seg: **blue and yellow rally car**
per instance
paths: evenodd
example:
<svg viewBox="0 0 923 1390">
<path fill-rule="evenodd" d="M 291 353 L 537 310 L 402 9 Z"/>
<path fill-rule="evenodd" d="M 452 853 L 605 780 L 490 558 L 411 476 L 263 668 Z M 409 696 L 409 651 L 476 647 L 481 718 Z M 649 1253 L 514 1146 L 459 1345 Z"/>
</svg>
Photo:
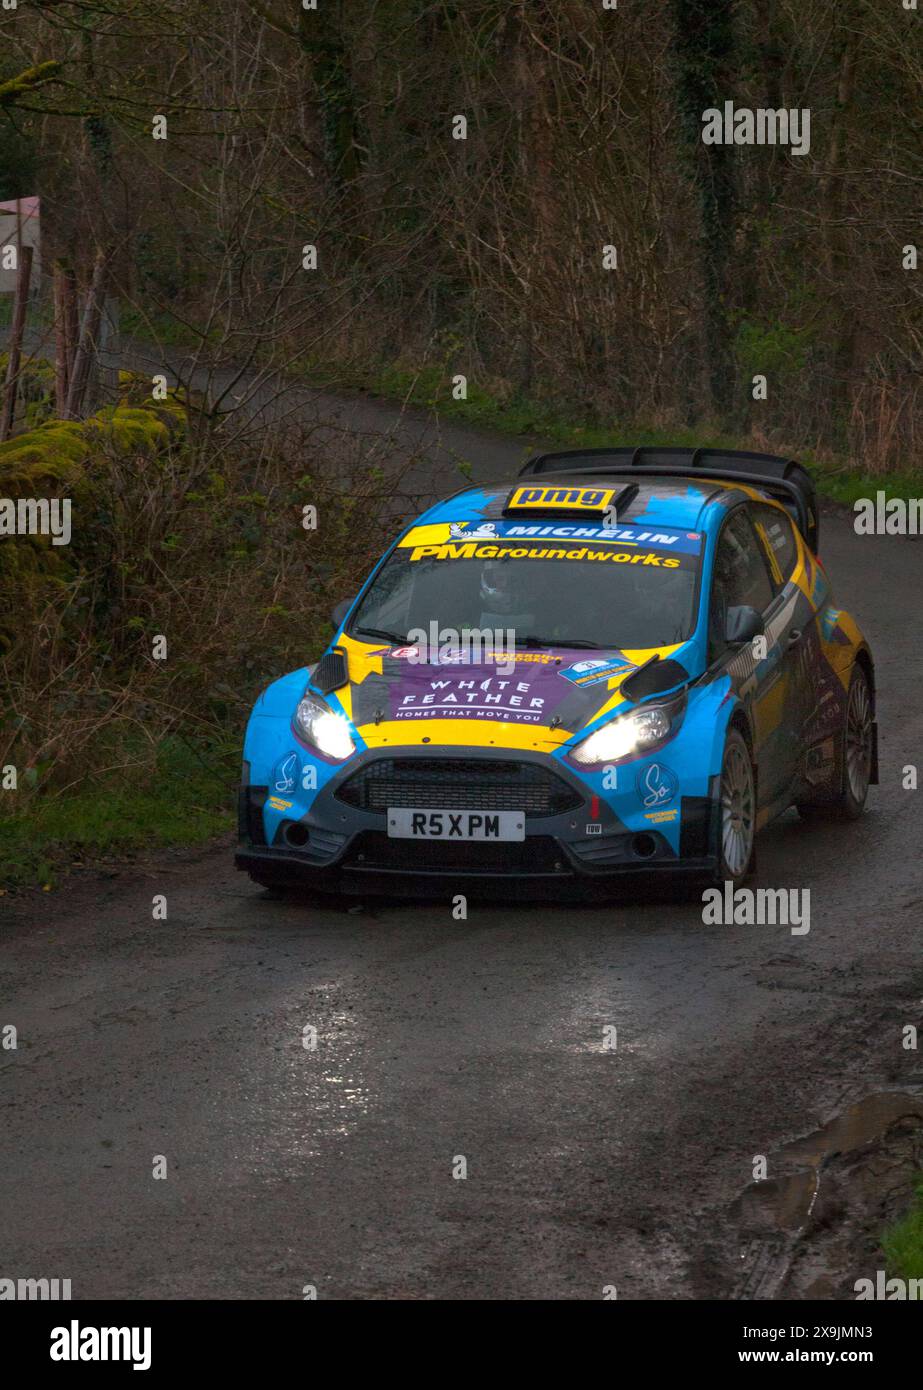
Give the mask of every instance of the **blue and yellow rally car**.
<svg viewBox="0 0 923 1390">
<path fill-rule="evenodd" d="M 546 455 L 528 462 L 516 483 L 468 488 L 424 513 L 395 540 L 356 597 L 334 612 L 335 638 L 318 663 L 276 680 L 258 699 L 246 730 L 236 863 L 261 885 L 407 894 L 486 890 L 507 879 L 542 896 L 558 889 L 598 890 L 629 874 L 680 874 L 739 884 L 753 867 L 755 832 L 792 804 L 805 816 L 858 817 L 877 774 L 874 665 L 868 645 L 852 616 L 836 607 L 818 552 L 818 506 L 809 474 L 795 462 L 764 455 L 707 450 L 637 448 Z"/>
</svg>

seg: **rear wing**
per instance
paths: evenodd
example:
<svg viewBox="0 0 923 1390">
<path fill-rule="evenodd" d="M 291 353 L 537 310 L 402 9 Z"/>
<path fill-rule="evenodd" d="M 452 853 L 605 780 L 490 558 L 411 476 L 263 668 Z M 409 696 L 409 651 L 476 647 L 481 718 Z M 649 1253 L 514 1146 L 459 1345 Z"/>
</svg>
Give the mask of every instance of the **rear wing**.
<svg viewBox="0 0 923 1390">
<path fill-rule="evenodd" d="M 818 553 L 819 523 L 815 484 L 808 471 L 796 461 L 762 453 L 703 448 L 640 446 L 575 450 L 544 454 L 530 459 L 520 471 L 519 477 L 550 474 L 614 476 L 686 476 L 699 475 L 724 481 L 742 483 L 762 490 L 786 507 L 814 552 Z"/>
</svg>

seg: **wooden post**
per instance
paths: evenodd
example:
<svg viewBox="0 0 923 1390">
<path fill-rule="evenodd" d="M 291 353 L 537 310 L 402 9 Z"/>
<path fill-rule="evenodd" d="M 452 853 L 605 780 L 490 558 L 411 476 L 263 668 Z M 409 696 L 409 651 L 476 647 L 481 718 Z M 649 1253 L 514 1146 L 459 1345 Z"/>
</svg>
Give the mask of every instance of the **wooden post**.
<svg viewBox="0 0 923 1390">
<path fill-rule="evenodd" d="M 78 303 L 76 277 L 73 268 L 69 265 L 65 265 L 64 274 L 64 290 L 65 294 L 64 311 L 65 340 L 66 346 L 68 391 L 72 376 L 79 332 L 78 323 Z"/>
<path fill-rule="evenodd" d="M 55 340 L 55 371 L 56 413 L 59 418 L 63 418 L 66 410 L 69 377 L 71 364 L 67 336 L 67 269 L 62 261 L 58 260 L 54 262 L 53 273 L 54 326 Z"/>
<path fill-rule="evenodd" d="M 8 438 L 12 430 L 23 340 L 33 252 L 32 247 L 19 244 L 18 249 L 18 269 L 12 326 L 10 335 L 8 365 L 0 421 L 0 443 Z"/>
<path fill-rule="evenodd" d="M 96 350 L 102 306 L 104 284 L 107 266 L 106 254 L 100 250 L 97 254 L 90 286 L 87 295 L 74 364 L 68 390 L 66 418 L 79 419 L 90 370 L 91 360 Z"/>
<path fill-rule="evenodd" d="M 99 351 L 99 388 L 103 404 L 117 404 L 119 397 L 120 325 L 120 310 L 119 301 L 114 297 L 107 295 L 104 300 L 100 328 Z"/>
</svg>

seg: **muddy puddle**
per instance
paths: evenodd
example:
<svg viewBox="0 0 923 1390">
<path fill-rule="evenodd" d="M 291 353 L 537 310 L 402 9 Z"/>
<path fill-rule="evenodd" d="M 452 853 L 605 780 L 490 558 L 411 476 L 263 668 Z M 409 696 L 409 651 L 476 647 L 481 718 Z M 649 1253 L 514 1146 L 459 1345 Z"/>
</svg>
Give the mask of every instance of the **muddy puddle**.
<svg viewBox="0 0 923 1390">
<path fill-rule="evenodd" d="M 923 1168 L 923 1093 L 884 1090 L 854 1103 L 819 1129 L 780 1148 L 768 1158 L 768 1177 L 747 1187 L 732 1211 L 740 1236 L 741 1276 L 734 1296 L 744 1299 L 787 1298 L 855 1298 L 855 1280 L 873 1275 L 884 1264 L 878 1245 L 882 1230 L 902 1215 L 911 1201 L 914 1180 Z"/>
</svg>

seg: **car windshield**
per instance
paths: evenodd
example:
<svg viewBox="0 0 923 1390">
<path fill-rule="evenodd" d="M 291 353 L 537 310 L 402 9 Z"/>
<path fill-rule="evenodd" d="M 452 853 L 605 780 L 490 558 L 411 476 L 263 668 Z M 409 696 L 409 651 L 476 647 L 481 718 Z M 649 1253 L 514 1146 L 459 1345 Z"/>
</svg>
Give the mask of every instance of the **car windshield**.
<svg viewBox="0 0 923 1390">
<path fill-rule="evenodd" d="M 596 541 L 500 541 L 500 537 L 478 542 L 399 546 L 382 567 L 353 617 L 349 632 L 355 637 L 400 643 L 419 640 L 419 632 L 431 633 L 434 627 L 456 633 L 466 644 L 466 632 L 492 630 L 519 646 L 567 646 L 610 649 L 643 649 L 675 644 L 687 639 L 693 631 L 701 539 L 693 533 L 655 533 L 655 540 L 644 540 L 653 533 L 634 530 L 637 539 Z"/>
</svg>

